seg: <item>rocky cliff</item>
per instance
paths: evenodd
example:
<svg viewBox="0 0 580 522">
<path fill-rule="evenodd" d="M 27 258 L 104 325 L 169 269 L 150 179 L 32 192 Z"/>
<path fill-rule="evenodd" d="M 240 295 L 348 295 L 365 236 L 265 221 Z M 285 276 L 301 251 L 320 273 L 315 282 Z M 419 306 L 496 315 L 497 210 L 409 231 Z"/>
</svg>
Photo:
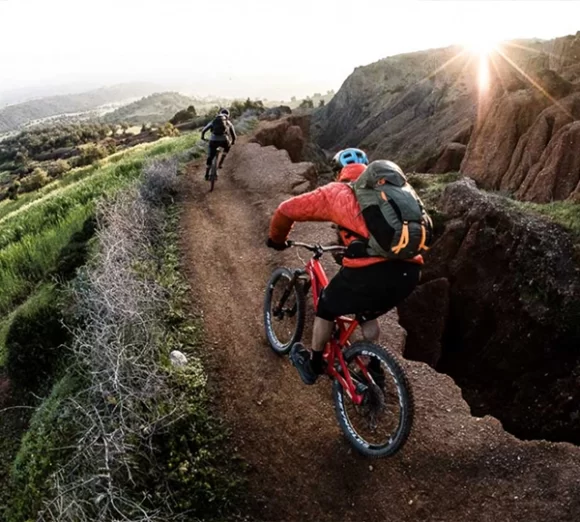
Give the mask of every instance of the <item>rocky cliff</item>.
<svg viewBox="0 0 580 522">
<path fill-rule="evenodd" d="M 448 219 L 443 233 L 427 256 L 422 285 L 400 309 L 401 324 L 409 331 L 405 355 L 423 361 L 453 376 L 463 389 L 464 396 L 478 415 L 490 414 L 500 419 L 508 430 L 522 438 L 542 438 L 580 443 L 580 283 L 580 265 L 570 235 L 560 227 L 543 219 L 520 212 L 507 199 L 479 192 L 472 180 L 462 180 L 447 186 L 440 204 Z"/>
<path fill-rule="evenodd" d="M 330 149 L 357 145 L 367 149 L 373 158 L 387 157 L 399 162 L 405 169 L 423 172 L 443 172 L 457 170 L 475 179 L 484 188 L 507 191 L 522 199 L 539 202 L 579 197 L 580 165 L 576 151 L 580 142 L 580 33 L 549 41 L 516 41 L 503 44 L 489 56 L 490 85 L 482 90 L 478 82 L 479 58 L 457 47 L 425 51 L 390 57 L 370 65 L 358 68 L 350 75 L 332 101 L 313 115 L 313 136 L 323 148 Z"/>
</svg>

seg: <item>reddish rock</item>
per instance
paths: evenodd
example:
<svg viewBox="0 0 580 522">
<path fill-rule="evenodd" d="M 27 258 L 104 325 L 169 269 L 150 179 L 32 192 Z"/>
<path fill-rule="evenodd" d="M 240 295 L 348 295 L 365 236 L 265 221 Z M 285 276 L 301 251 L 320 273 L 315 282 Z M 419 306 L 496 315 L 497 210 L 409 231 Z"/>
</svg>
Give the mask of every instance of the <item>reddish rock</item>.
<svg viewBox="0 0 580 522">
<path fill-rule="evenodd" d="M 552 139 L 560 130 L 564 126 L 576 119 L 580 119 L 580 93 L 575 93 L 568 97 L 542 111 L 528 131 L 521 138 L 515 151 L 509 168 L 502 180 L 500 186 L 501 190 L 512 192 L 518 192 L 522 196 L 526 189 L 522 189 L 522 184 L 530 185 L 531 180 L 526 181 L 529 174 L 534 178 L 543 167 L 545 159 L 541 160 Z"/>
<path fill-rule="evenodd" d="M 407 337 L 404 349 L 404 356 L 408 359 L 425 362 L 432 367 L 436 366 L 441 356 L 443 335 L 445 330 L 449 307 L 449 281 L 444 278 L 439 278 L 420 285 L 398 308 L 399 322 L 407 332 Z"/>
<path fill-rule="evenodd" d="M 467 149 L 466 145 L 459 143 L 450 143 L 444 147 L 434 165 L 429 171 L 431 173 L 437 173 L 458 172 Z"/>
<path fill-rule="evenodd" d="M 289 153 L 290 157 L 293 162 L 299 162 L 303 160 L 303 151 L 309 136 L 309 118 L 306 116 L 291 116 L 274 122 L 264 123 L 256 132 L 254 137 L 251 141 L 256 142 L 263 146 L 268 146 L 272 145 L 279 149 L 285 150 Z"/>
<path fill-rule="evenodd" d="M 465 145 L 467 145 L 470 139 L 471 135 L 473 131 L 473 125 L 469 125 L 459 131 L 452 137 L 451 142 L 459 143 Z"/>
<path fill-rule="evenodd" d="M 580 177 L 580 127 L 580 120 L 566 125 L 559 130 L 551 140 L 538 161 L 529 171 L 520 189 L 516 192 L 516 196 L 521 199 L 542 203 L 570 198 L 576 199 L 580 191 L 579 185 Z"/>
<path fill-rule="evenodd" d="M 531 91 L 525 90 L 506 93 L 493 103 L 487 112 L 483 120 L 475 130 L 467 148 L 466 154 L 461 166 L 461 173 L 476 180 L 486 189 L 499 189 L 502 180 L 509 168 L 515 150 L 521 137 L 531 126 L 537 117 L 550 103 L 546 98 Z"/>
</svg>

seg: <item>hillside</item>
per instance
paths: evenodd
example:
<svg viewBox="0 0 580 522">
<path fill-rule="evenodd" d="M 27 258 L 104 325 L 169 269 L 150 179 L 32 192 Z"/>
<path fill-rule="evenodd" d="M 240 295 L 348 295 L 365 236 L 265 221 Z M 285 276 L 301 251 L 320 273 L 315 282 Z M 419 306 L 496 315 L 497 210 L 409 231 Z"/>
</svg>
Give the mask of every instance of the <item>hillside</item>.
<svg viewBox="0 0 580 522">
<path fill-rule="evenodd" d="M 573 192 L 580 177 L 580 166 L 570 154 L 566 155 L 564 143 L 576 143 L 580 84 L 580 32 L 579 34 L 548 41 L 515 41 L 502 43 L 489 56 L 489 87 L 480 90 L 478 72 L 481 65 L 478 57 L 457 47 L 424 51 L 390 57 L 370 65 L 357 68 L 347 79 L 331 102 L 314 113 L 313 131 L 320 145 L 328 150 L 357 144 L 368 149 L 372 157 L 388 157 L 399 162 L 408 170 L 439 172 L 459 170 L 481 182 L 484 187 L 510 191 L 525 199 L 542 202 L 566 198 Z M 566 174 L 566 180 L 557 186 L 558 173 Z"/>
<path fill-rule="evenodd" d="M 0 109 L 0 133 L 16 130 L 33 121 L 64 114 L 68 114 L 92 110 L 107 104 L 118 103 L 131 99 L 149 94 L 155 90 L 155 86 L 143 83 L 133 83 L 106 87 L 81 93 L 45 97 L 8 106 Z"/>
<path fill-rule="evenodd" d="M 197 100 L 175 92 L 164 92 L 162 93 L 155 93 L 113 111 L 104 116 L 104 120 L 109 123 L 115 123 L 124 122 L 132 124 L 153 123 L 157 123 L 166 122 L 174 116 L 176 112 L 194 104 Z"/>
</svg>

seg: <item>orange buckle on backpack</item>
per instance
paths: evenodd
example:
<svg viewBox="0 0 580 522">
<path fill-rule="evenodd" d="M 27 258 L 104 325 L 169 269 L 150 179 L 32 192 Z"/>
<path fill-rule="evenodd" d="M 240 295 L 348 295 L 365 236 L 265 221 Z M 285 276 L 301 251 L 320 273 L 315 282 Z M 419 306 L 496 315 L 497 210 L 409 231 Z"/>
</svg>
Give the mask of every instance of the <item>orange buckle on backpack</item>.
<svg viewBox="0 0 580 522">
<path fill-rule="evenodd" d="M 428 251 L 429 249 L 430 248 L 426 246 L 426 242 L 427 236 L 425 223 L 423 221 L 421 224 L 422 237 L 421 235 L 421 241 L 418 247 L 419 251 L 423 251 L 421 250 Z"/>
<path fill-rule="evenodd" d="M 398 244 L 391 249 L 395 254 L 399 254 L 409 243 L 409 232 L 408 221 L 404 221 L 400 239 Z"/>
</svg>

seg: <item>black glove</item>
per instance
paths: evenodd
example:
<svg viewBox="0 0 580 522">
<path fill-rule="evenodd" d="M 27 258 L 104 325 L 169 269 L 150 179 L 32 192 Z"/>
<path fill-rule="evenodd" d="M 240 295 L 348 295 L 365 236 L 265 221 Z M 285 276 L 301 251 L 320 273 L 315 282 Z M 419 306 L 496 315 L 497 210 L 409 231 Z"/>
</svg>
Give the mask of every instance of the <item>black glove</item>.
<svg viewBox="0 0 580 522">
<path fill-rule="evenodd" d="M 282 251 L 290 247 L 290 246 L 286 240 L 284 243 L 277 243 L 271 240 L 271 238 L 268 238 L 266 244 L 267 247 L 272 248 L 278 251 Z"/>
</svg>

